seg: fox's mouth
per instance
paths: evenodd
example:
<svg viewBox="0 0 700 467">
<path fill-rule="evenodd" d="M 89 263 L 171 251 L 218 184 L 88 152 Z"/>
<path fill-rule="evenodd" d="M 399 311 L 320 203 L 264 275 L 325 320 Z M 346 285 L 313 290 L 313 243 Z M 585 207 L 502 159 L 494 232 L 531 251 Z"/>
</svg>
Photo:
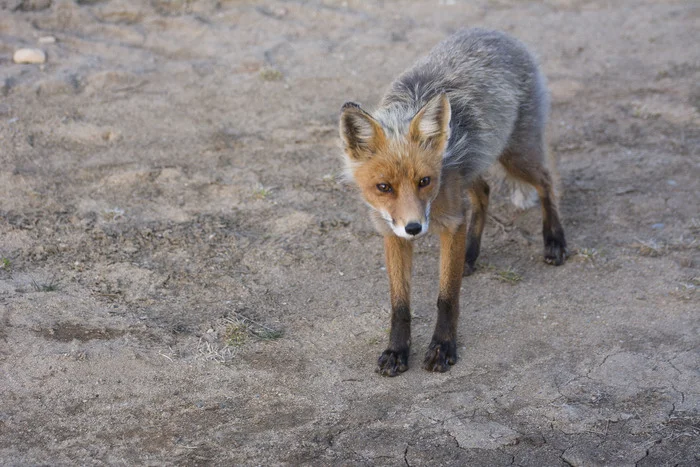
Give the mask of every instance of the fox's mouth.
<svg viewBox="0 0 700 467">
<path fill-rule="evenodd" d="M 404 227 L 391 226 L 394 234 L 402 238 L 413 240 L 421 237 L 425 235 L 428 231 L 428 224 L 427 222 L 423 224 L 419 224 L 415 231 L 408 226 L 412 225 L 410 224 Z"/>
<path fill-rule="evenodd" d="M 395 220 L 387 213 L 382 211 L 381 213 L 382 217 L 388 224 L 396 236 L 411 240 L 422 237 L 429 231 L 430 211 L 430 203 L 426 206 L 425 221 L 411 221 L 402 226 L 397 226 Z"/>
</svg>

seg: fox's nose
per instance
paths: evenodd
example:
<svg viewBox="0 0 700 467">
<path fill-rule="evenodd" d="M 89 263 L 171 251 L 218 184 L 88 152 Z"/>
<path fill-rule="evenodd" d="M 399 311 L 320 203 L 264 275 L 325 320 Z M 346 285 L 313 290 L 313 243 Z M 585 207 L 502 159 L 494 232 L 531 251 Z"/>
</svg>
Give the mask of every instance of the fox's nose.
<svg viewBox="0 0 700 467">
<path fill-rule="evenodd" d="M 405 231 L 410 235 L 414 236 L 418 234 L 422 231 L 422 225 L 419 223 L 415 222 L 411 222 L 405 226 Z"/>
</svg>

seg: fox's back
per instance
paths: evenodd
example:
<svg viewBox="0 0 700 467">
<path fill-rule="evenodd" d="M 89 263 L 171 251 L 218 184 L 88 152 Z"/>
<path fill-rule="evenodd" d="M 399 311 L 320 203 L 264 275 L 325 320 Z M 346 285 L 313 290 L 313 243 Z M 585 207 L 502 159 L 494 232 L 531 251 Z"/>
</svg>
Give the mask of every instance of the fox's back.
<svg viewBox="0 0 700 467">
<path fill-rule="evenodd" d="M 439 92 L 447 92 L 452 110 L 451 133 L 445 160 L 446 167 L 460 168 L 463 173 L 478 173 L 492 164 L 505 148 L 517 121 L 521 116 L 532 120 L 531 124 L 544 125 L 548 106 L 548 99 L 545 83 L 533 57 L 521 42 L 502 32 L 479 29 L 466 29 L 458 32 L 437 45 L 433 50 L 398 77 L 392 84 L 375 115 L 389 132 L 402 133 L 401 122 L 410 119 L 422 106 Z"/>
</svg>

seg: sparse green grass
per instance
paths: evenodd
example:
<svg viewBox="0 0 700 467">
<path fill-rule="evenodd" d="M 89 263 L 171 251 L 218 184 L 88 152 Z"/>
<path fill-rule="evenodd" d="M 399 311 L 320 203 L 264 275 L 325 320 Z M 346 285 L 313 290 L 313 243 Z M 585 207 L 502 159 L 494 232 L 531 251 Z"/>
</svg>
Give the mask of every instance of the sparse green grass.
<svg viewBox="0 0 700 467">
<path fill-rule="evenodd" d="M 270 195 L 272 191 L 271 188 L 267 188 L 261 185 L 259 185 L 253 192 L 253 197 L 256 199 L 262 200 L 266 199 Z"/>
<path fill-rule="evenodd" d="M 224 339 L 226 344 L 233 347 L 237 347 L 242 345 L 245 343 L 247 335 L 247 329 L 245 325 L 241 323 L 229 323 L 226 328 L 224 335 Z"/>
<path fill-rule="evenodd" d="M 275 340 L 280 338 L 283 336 L 283 332 L 278 330 L 265 329 L 259 330 L 253 330 L 249 328 L 249 332 L 250 332 L 257 338 L 261 340 Z"/>
<path fill-rule="evenodd" d="M 260 78 L 266 81 L 278 81 L 282 80 L 284 76 L 282 72 L 272 67 L 265 67 L 260 70 L 259 74 Z"/>
<path fill-rule="evenodd" d="M 2 259 L 2 269 L 9 270 L 11 269 L 12 265 L 11 259 L 4 257 Z"/>
<path fill-rule="evenodd" d="M 502 282 L 508 283 L 513 285 L 519 283 L 523 279 L 522 275 L 517 272 L 509 267 L 509 268 L 499 271 L 495 273 L 495 278 Z"/>
<path fill-rule="evenodd" d="M 31 284 L 35 291 L 40 292 L 51 292 L 59 290 L 59 285 L 58 281 L 54 276 L 47 282 L 38 282 L 34 279 L 31 280 Z"/>
</svg>

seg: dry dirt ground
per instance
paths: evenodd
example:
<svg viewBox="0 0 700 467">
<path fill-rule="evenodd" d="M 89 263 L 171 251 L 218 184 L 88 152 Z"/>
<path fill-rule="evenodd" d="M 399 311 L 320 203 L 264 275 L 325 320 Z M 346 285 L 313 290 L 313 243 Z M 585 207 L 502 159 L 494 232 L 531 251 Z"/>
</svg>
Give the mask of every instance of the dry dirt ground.
<svg viewBox="0 0 700 467">
<path fill-rule="evenodd" d="M 698 465 L 700 461 L 700 243 L 700 4 L 693 1 L 436 1 L 428 2 L 248 1 L 5 0 L 0 3 L 0 463 L 6 465 L 146 464 L 485 465 Z M 414 266 L 414 344 L 408 373 L 384 379 L 372 371 L 388 336 L 389 302 L 381 245 L 355 192 L 337 180 L 341 165 L 336 124 L 341 103 L 352 99 L 372 107 L 393 77 L 450 32 L 469 24 L 504 29 L 525 40 L 539 55 L 554 95 L 550 137 L 558 161 L 563 191 L 561 209 L 573 257 L 560 269 L 542 263 L 539 209 L 516 213 L 502 190 L 493 199 L 477 274 L 463 280 L 458 363 L 446 374 L 428 374 L 419 365 L 433 330 L 437 289 L 436 239 L 420 240 Z M 12 64 L 12 51 L 25 46 L 42 47 L 49 57 L 43 66 Z M 55 36 L 56 43 L 38 43 L 41 36 Z"/>
</svg>

